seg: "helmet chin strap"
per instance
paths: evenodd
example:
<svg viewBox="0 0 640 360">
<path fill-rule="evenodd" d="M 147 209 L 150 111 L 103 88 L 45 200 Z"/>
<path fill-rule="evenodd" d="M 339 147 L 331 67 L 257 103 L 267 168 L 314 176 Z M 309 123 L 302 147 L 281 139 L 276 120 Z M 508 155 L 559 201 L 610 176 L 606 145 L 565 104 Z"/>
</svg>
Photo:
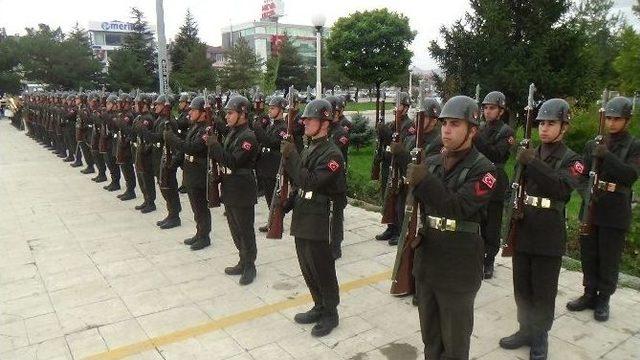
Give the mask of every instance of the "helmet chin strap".
<svg viewBox="0 0 640 360">
<path fill-rule="evenodd" d="M 562 121 L 561 126 L 559 133 L 556 136 L 551 142 L 551 143 L 555 143 L 560 140 L 559 139 L 566 131 L 566 123 Z"/>
<path fill-rule="evenodd" d="M 468 122 L 468 124 L 465 137 L 464 140 L 454 149 L 449 151 L 454 152 L 455 152 L 459 150 L 467 141 L 470 135 L 471 131 L 471 127 Z"/>
</svg>

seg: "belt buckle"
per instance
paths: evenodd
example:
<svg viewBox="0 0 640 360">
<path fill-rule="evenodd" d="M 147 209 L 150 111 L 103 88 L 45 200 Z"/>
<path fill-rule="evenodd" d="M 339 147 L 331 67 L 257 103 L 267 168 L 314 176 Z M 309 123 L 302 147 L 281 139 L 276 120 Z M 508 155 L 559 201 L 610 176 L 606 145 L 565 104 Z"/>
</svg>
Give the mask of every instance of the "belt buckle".
<svg viewBox="0 0 640 360">
<path fill-rule="evenodd" d="M 456 231 L 457 227 L 457 222 L 456 220 L 448 219 L 442 219 L 442 221 L 444 225 L 444 230 L 449 231 Z"/>
<path fill-rule="evenodd" d="M 597 186 L 598 189 L 601 190 L 607 190 L 607 183 L 603 181 L 598 181 Z"/>
<path fill-rule="evenodd" d="M 605 189 L 609 192 L 615 192 L 616 190 L 617 185 L 614 183 L 606 183 L 607 185 L 607 189 Z"/>
<path fill-rule="evenodd" d="M 388 144 L 385 148 L 385 152 L 391 152 L 390 144 L 389 146 Z"/>
<path fill-rule="evenodd" d="M 551 207 L 551 203 L 550 199 L 546 198 L 540 198 L 540 207 L 543 208 L 549 208 Z"/>
</svg>

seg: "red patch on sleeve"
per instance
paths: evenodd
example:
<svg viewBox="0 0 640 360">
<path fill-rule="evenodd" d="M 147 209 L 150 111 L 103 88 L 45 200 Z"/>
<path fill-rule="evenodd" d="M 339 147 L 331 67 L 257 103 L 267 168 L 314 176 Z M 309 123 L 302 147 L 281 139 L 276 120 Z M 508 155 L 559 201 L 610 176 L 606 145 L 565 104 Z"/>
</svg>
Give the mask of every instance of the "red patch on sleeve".
<svg viewBox="0 0 640 360">
<path fill-rule="evenodd" d="M 204 133 L 201 138 L 203 139 L 205 143 L 208 141 L 209 135 L 206 133 Z"/>
<path fill-rule="evenodd" d="M 584 163 L 583 165 L 581 161 L 576 161 L 571 165 L 570 170 L 573 176 L 583 175 L 585 170 L 585 168 Z"/>
<path fill-rule="evenodd" d="M 340 164 L 336 161 L 335 160 L 331 160 L 327 165 L 327 167 L 331 172 L 335 172 L 336 171 L 340 168 Z"/>
<path fill-rule="evenodd" d="M 280 131 L 279 136 L 284 139 L 286 138 L 287 134 L 285 131 Z"/>
<path fill-rule="evenodd" d="M 480 197 L 486 195 L 489 191 L 489 189 L 486 189 L 481 186 L 481 182 L 476 182 L 474 187 L 475 193 L 476 196 Z"/>
<path fill-rule="evenodd" d="M 144 120 L 143 124 L 144 126 L 148 126 L 149 124 L 150 123 L 146 120 Z"/>
<path fill-rule="evenodd" d="M 348 142 L 349 141 L 347 137 L 343 136 L 339 138 L 339 142 L 340 142 L 344 145 L 346 145 Z"/>
<path fill-rule="evenodd" d="M 412 125 L 408 130 L 409 133 L 413 135 L 417 132 L 416 131 L 414 127 Z"/>
<path fill-rule="evenodd" d="M 511 145 L 513 145 L 515 142 L 515 140 L 513 136 L 510 136 L 508 139 L 508 143 Z"/>
<path fill-rule="evenodd" d="M 496 178 L 490 173 L 486 173 L 483 177 L 481 181 L 485 184 L 488 188 L 493 189 L 493 186 L 494 188 L 496 182 Z"/>
<path fill-rule="evenodd" d="M 130 120 L 128 116 L 125 116 L 123 119 L 125 123 L 128 123 Z"/>
<path fill-rule="evenodd" d="M 244 141 L 241 145 L 242 149 L 246 151 L 250 151 L 252 147 L 252 144 L 250 142 L 246 141 Z"/>
<path fill-rule="evenodd" d="M 345 132 L 349 132 L 349 130 L 350 130 L 348 126 L 343 126 L 343 130 L 344 128 Z"/>
</svg>

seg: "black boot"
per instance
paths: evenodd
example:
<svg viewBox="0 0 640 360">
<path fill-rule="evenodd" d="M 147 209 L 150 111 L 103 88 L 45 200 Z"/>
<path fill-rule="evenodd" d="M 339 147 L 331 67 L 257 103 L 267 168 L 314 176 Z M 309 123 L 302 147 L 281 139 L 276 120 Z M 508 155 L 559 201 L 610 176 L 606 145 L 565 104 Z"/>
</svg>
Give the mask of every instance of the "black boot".
<svg viewBox="0 0 640 360">
<path fill-rule="evenodd" d="M 207 247 L 210 246 L 210 239 L 207 235 L 206 237 L 202 237 L 198 238 L 197 239 L 192 245 L 191 243 L 190 249 L 196 251 Z"/>
<path fill-rule="evenodd" d="M 417 307 L 418 305 L 418 299 L 415 293 L 412 297 L 412 305 Z"/>
<path fill-rule="evenodd" d="M 528 331 L 523 330 L 525 329 L 520 328 L 517 332 L 507 337 L 500 339 L 499 344 L 501 348 L 508 349 L 517 349 L 521 347 L 526 346 L 531 344 L 531 337 Z"/>
<path fill-rule="evenodd" d="M 113 182 L 110 183 L 102 188 L 110 192 L 120 190 L 121 188 L 119 183 L 111 181 Z"/>
<path fill-rule="evenodd" d="M 338 313 L 336 309 L 333 309 L 329 311 L 324 311 L 320 320 L 313 327 L 311 331 L 312 336 L 316 337 L 320 337 L 328 335 L 334 328 L 338 326 L 339 322 L 339 318 Z"/>
<path fill-rule="evenodd" d="M 599 294 L 595 300 L 594 319 L 601 322 L 608 321 L 610 313 L 609 302 L 610 296 L 606 295 Z"/>
<path fill-rule="evenodd" d="M 117 196 L 119 197 L 121 201 L 125 201 L 133 199 L 137 198 L 136 197 L 135 191 L 132 189 L 128 189 L 122 194 Z"/>
<path fill-rule="evenodd" d="M 391 246 L 396 246 L 398 243 L 399 236 L 397 235 L 393 235 L 388 241 L 388 245 Z"/>
<path fill-rule="evenodd" d="M 254 264 L 251 264 L 244 266 L 244 268 L 241 276 L 239 280 L 239 284 L 242 285 L 247 285 L 253 282 L 256 276 L 257 272 Z"/>
<path fill-rule="evenodd" d="M 75 167 L 74 168 L 83 166 L 83 165 L 82 161 L 78 161 L 78 159 L 77 159 L 72 163 L 70 165 L 71 167 Z"/>
<path fill-rule="evenodd" d="M 494 264 L 495 258 L 491 256 L 485 256 L 483 270 L 483 278 L 485 279 L 489 279 L 493 278 L 494 268 Z"/>
<path fill-rule="evenodd" d="M 166 215 L 168 216 L 163 219 L 156 222 L 156 225 L 159 227 L 169 219 L 169 215 Z"/>
<path fill-rule="evenodd" d="M 230 275 L 242 275 L 244 266 L 243 265 L 241 262 L 237 262 L 239 263 L 234 266 L 228 267 L 227 266 L 224 270 L 225 274 Z"/>
<path fill-rule="evenodd" d="M 332 255 L 334 260 L 336 260 L 342 257 L 342 253 L 341 248 L 336 246 L 337 247 L 332 247 L 332 251 L 331 249 Z"/>
<path fill-rule="evenodd" d="M 179 193 L 183 194 L 187 193 L 187 188 L 183 185 L 179 187 L 178 190 Z"/>
<path fill-rule="evenodd" d="M 148 202 L 145 200 L 142 204 L 135 206 L 135 210 L 141 210 L 147 206 Z"/>
<path fill-rule="evenodd" d="M 384 232 L 380 234 L 375 236 L 375 239 L 378 240 L 383 241 L 391 239 L 391 238 L 393 235 L 394 231 L 392 227 L 388 225 Z"/>
<path fill-rule="evenodd" d="M 196 242 L 198 238 L 197 236 L 193 236 L 193 237 L 188 238 L 182 241 L 186 245 L 191 245 Z"/>
<path fill-rule="evenodd" d="M 585 293 L 577 299 L 571 301 L 566 304 L 566 308 L 571 311 L 582 311 L 588 309 L 594 309 L 595 305 L 596 292 L 589 290 L 585 289 Z"/>
<path fill-rule="evenodd" d="M 310 324 L 318 322 L 322 316 L 322 308 L 318 306 L 314 306 L 313 308 L 306 312 L 301 313 L 297 313 L 294 317 L 294 322 L 301 324 Z"/>
<path fill-rule="evenodd" d="M 107 181 L 107 178 L 105 173 L 101 173 L 103 174 L 99 174 L 95 177 L 91 179 L 93 181 L 97 183 L 99 183 Z"/>
<path fill-rule="evenodd" d="M 160 225 L 158 226 L 162 229 L 170 229 L 181 225 L 181 219 L 177 216 L 170 216 L 167 220 Z"/>
<path fill-rule="evenodd" d="M 155 203 L 151 202 L 152 203 L 148 203 L 144 208 L 140 209 L 141 213 L 148 213 L 152 212 L 156 210 L 156 206 Z"/>
<path fill-rule="evenodd" d="M 548 335 L 546 331 L 534 336 L 532 340 L 530 352 L 530 360 L 546 360 L 548 353 Z"/>
<path fill-rule="evenodd" d="M 87 166 L 86 168 L 80 171 L 83 174 L 91 174 L 95 173 L 95 170 L 93 166 Z"/>
<path fill-rule="evenodd" d="M 65 162 L 71 162 L 75 161 L 75 159 L 73 155 L 70 155 L 68 156 L 64 159 L 62 160 Z"/>
<path fill-rule="evenodd" d="M 268 224 L 263 226 L 262 226 L 258 228 L 259 232 L 263 232 L 264 233 L 268 232 Z"/>
</svg>

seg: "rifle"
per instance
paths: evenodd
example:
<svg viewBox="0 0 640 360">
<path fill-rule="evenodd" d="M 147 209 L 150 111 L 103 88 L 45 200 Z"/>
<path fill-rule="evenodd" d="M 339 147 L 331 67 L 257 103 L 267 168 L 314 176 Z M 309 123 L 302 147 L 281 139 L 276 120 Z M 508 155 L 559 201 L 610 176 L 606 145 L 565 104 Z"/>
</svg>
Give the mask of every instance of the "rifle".
<svg viewBox="0 0 640 360">
<path fill-rule="evenodd" d="M 588 185 L 584 195 L 583 204 L 580 220 L 580 235 L 590 235 L 593 229 L 592 228 L 594 205 L 592 199 L 593 194 L 597 186 L 599 178 L 599 170 L 602 160 L 596 157 L 592 157 L 589 175 Z M 605 107 L 609 97 L 609 92 L 606 88 L 603 92 L 601 100 L 601 107 L 599 110 L 599 122 L 598 133 L 594 140 L 596 146 L 600 145 L 604 139 L 605 111 Z"/>
<path fill-rule="evenodd" d="M 167 142 L 163 142 L 163 151 L 161 157 L 160 164 L 159 185 L 160 189 L 172 189 L 169 181 L 169 176 L 171 169 L 172 152 L 170 147 Z M 170 122 L 171 121 L 167 120 L 163 123 L 163 130 L 165 131 L 171 129 Z M 170 104 L 168 96 L 167 95 L 166 100 L 164 105 L 166 109 Z M 167 116 L 171 116 L 170 112 Z"/>
<path fill-rule="evenodd" d="M 478 106 L 479 112 L 479 118 L 480 128 L 486 127 L 486 123 L 483 116 L 483 109 L 480 98 L 480 94 L 481 88 L 480 84 L 477 84 L 475 90 L 475 96 L 474 100 Z"/>
<path fill-rule="evenodd" d="M 207 178 L 206 189 L 207 203 L 209 208 L 215 208 L 221 206 L 220 190 L 219 186 L 222 180 L 222 176 L 220 173 L 217 161 L 208 150 L 207 159 Z M 211 105 L 209 102 L 207 89 L 205 88 L 203 92 L 204 102 L 205 118 L 208 125 L 209 125 L 206 130 L 208 136 L 212 136 L 219 137 L 214 123 L 213 122 L 213 117 Z"/>
<path fill-rule="evenodd" d="M 281 158 L 278 172 L 276 176 L 276 186 L 273 192 L 271 204 L 269 212 L 267 239 L 281 239 L 283 232 L 283 221 L 285 213 L 284 208 L 289 196 L 289 179 L 284 166 L 285 159 Z M 286 141 L 292 141 L 293 134 L 297 112 L 297 109 L 295 109 L 294 86 L 290 86 L 288 94 L 287 129 Z"/>
<path fill-rule="evenodd" d="M 383 155 L 382 142 L 379 135 L 376 139 L 376 149 L 374 155 L 371 173 L 371 180 L 380 180 L 380 167 Z M 380 94 L 379 89 L 376 98 L 376 119 L 375 121 L 376 127 L 384 125 L 385 121 L 385 110 L 386 92 L 383 88 L 382 93 L 382 102 L 380 105 Z"/>
<path fill-rule="evenodd" d="M 382 218 L 381 223 L 386 224 L 390 224 L 396 222 L 396 205 L 399 187 L 400 185 L 400 176 L 399 169 L 396 163 L 396 159 L 394 155 L 392 155 L 389 167 L 389 173 L 386 186 Z M 395 127 L 395 131 L 392 136 L 392 141 L 397 143 L 401 141 L 400 135 L 402 123 L 402 118 L 401 111 L 399 111 L 400 101 L 400 91 L 397 89 L 396 96 Z"/>
<path fill-rule="evenodd" d="M 395 262 L 392 275 L 392 282 L 390 291 L 391 295 L 398 296 L 409 295 L 415 293 L 415 281 L 412 273 L 415 243 L 417 236 L 417 224 L 419 216 L 419 205 L 413 195 L 413 188 L 409 187 L 407 190 L 405 213 L 400 233 Z M 410 152 L 412 164 L 420 164 L 423 159 L 423 151 L 425 139 L 423 135 L 424 119 L 424 113 L 422 110 L 424 91 L 426 84 L 425 80 L 420 80 L 418 100 L 418 110 L 416 114 L 416 127 L 417 127 L 415 147 Z"/>
<path fill-rule="evenodd" d="M 512 184 L 512 191 L 510 203 L 511 206 L 507 206 L 507 214 L 508 224 L 506 228 L 506 232 L 503 243 L 502 254 L 503 257 L 512 257 L 515 250 L 517 238 L 517 227 L 519 222 L 524 216 L 523 212 L 525 195 L 525 166 L 517 163 L 515 171 L 514 180 Z M 534 94 L 536 90 L 535 84 L 531 83 L 529 87 L 527 106 L 525 107 L 526 115 L 526 120 L 524 136 L 523 140 L 519 144 L 519 149 L 528 149 L 531 144 L 531 129 L 534 113 Z"/>
</svg>

